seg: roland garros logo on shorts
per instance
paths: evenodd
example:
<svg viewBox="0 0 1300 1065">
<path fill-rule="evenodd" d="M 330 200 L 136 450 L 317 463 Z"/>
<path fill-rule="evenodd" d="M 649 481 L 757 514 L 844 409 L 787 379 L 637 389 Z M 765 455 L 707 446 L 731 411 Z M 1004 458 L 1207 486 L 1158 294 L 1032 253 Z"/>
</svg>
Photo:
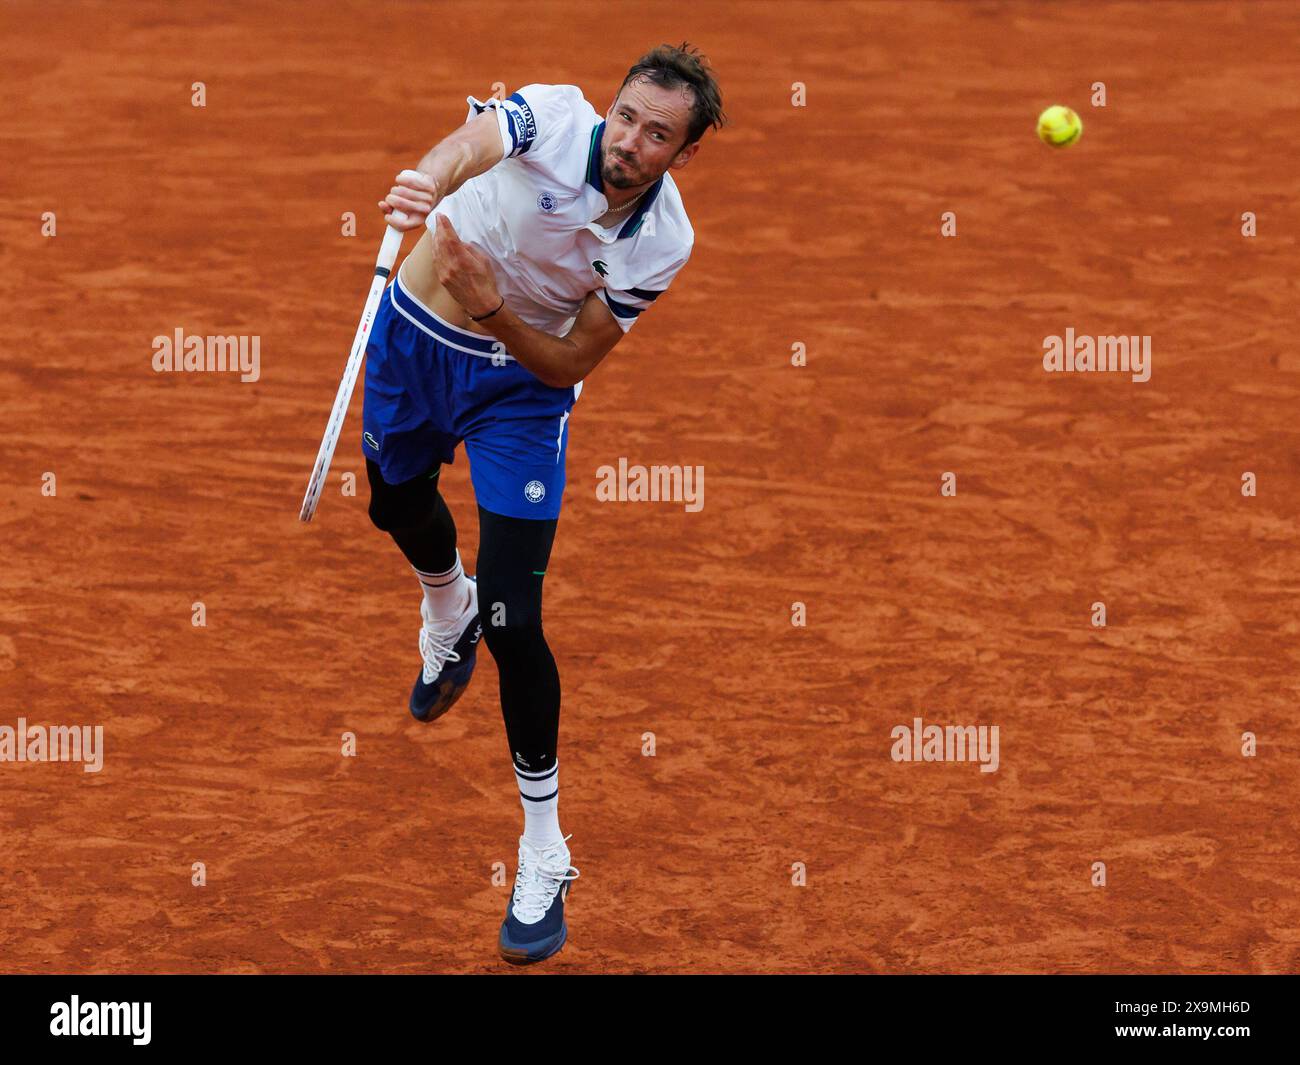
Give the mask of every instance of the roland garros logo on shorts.
<svg viewBox="0 0 1300 1065">
<path fill-rule="evenodd" d="M 531 480 L 524 486 L 524 495 L 527 501 L 531 503 L 539 503 L 544 499 L 546 492 L 545 485 L 541 482 L 537 480 Z"/>
</svg>

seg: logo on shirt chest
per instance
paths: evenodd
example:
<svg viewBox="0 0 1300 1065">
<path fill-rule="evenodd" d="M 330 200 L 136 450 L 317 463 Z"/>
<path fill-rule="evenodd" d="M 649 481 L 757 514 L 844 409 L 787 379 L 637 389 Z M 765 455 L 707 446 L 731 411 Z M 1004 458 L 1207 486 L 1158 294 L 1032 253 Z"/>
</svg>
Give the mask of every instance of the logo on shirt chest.
<svg viewBox="0 0 1300 1065">
<path fill-rule="evenodd" d="M 548 192 L 542 192 L 536 200 L 538 209 L 545 213 L 553 213 L 557 207 L 557 203 L 554 197 Z"/>
<path fill-rule="evenodd" d="M 598 259 L 591 263 L 593 269 L 600 277 L 604 278 L 608 276 L 609 270 L 609 265 L 602 260 Z"/>
</svg>

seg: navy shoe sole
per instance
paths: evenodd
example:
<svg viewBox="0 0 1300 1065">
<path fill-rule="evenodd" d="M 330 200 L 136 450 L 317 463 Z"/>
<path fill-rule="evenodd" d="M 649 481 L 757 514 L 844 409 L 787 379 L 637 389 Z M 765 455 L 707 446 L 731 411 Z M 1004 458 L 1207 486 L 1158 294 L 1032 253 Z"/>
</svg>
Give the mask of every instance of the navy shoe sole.
<svg viewBox="0 0 1300 1065">
<path fill-rule="evenodd" d="M 517 965 L 526 965 L 546 960 L 559 952 L 567 940 L 567 924 L 562 924 L 559 933 L 549 939 L 532 944 L 516 946 L 508 940 L 506 928 L 503 924 L 499 937 L 499 953 L 506 962 Z"/>
<path fill-rule="evenodd" d="M 435 720 L 449 711 L 467 688 L 472 677 L 476 659 L 475 655 L 449 669 L 444 670 L 438 681 L 429 685 L 423 684 L 423 671 L 418 675 L 409 700 L 409 709 L 415 720 L 427 723 Z"/>
</svg>

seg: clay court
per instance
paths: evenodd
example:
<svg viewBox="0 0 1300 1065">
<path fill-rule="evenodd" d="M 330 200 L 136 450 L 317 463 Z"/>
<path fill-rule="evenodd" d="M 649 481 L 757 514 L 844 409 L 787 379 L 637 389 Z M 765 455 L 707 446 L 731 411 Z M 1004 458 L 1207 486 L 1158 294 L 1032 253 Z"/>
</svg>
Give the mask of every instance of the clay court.
<svg viewBox="0 0 1300 1065">
<path fill-rule="evenodd" d="M 571 425 L 566 502 L 547 579 L 547 631 L 563 677 L 561 818 L 581 874 L 568 909 L 570 943 L 538 973 L 1295 972 L 1300 966 L 1297 502 L 1300 498 L 1296 68 L 1300 12 L 1293 4 L 705 3 L 676 4 L 170 4 L 4 4 L 0 74 L 0 393 L 4 563 L 0 573 L 0 723 L 103 725 L 103 771 L 66 763 L 0 763 L 0 968 L 14 972 L 424 973 L 505 971 L 494 950 L 521 825 L 490 656 L 455 710 L 431 727 L 409 718 L 420 596 L 402 557 L 368 524 L 358 394 L 315 522 L 300 524 L 298 509 L 384 229 L 374 201 L 495 84 L 576 83 L 602 112 L 635 57 L 661 41 L 698 43 L 717 69 L 731 122 L 677 178 L 697 234 L 693 259 L 669 292 L 588 380 Z M 153 371 L 151 340 L 175 331 L 260 336 L 261 377 Z M 1043 338 L 1065 332 L 1151 336 L 1152 377 L 1043 371 Z M 1000 727 L 1000 765 L 894 762 L 890 731 L 914 720 Z M 597 469 L 620 461 L 704 466 L 706 505 L 598 502 Z M 1083 114 L 1082 142 L 1052 151 L 1034 137 L 1036 114 L 1057 102 Z M 470 560 L 477 537 L 464 455 L 442 478 Z"/>
</svg>

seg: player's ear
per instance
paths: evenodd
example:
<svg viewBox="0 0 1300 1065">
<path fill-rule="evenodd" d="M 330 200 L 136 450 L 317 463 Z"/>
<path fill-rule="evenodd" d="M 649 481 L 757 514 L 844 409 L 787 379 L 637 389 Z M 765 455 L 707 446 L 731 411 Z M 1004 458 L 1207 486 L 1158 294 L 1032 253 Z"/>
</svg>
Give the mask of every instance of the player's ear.
<svg viewBox="0 0 1300 1065">
<path fill-rule="evenodd" d="M 694 156 L 699 149 L 701 143 L 699 140 L 687 145 L 680 151 L 679 151 L 670 164 L 670 168 L 675 169 L 679 169 L 685 166 Z"/>
</svg>

